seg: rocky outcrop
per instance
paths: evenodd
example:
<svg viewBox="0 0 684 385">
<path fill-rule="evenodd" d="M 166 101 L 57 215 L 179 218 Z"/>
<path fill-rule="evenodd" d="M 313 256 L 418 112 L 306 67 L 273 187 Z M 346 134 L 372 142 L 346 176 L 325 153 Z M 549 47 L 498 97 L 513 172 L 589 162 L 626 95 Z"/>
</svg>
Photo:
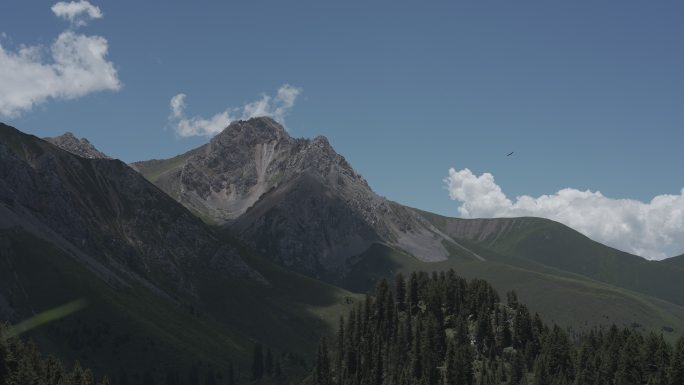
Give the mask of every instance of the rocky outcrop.
<svg viewBox="0 0 684 385">
<path fill-rule="evenodd" d="M 75 155 L 90 159 L 111 159 L 109 156 L 101 152 L 85 138 L 78 139 L 71 132 L 67 132 L 60 136 L 43 138 L 47 141 Z"/>
</svg>

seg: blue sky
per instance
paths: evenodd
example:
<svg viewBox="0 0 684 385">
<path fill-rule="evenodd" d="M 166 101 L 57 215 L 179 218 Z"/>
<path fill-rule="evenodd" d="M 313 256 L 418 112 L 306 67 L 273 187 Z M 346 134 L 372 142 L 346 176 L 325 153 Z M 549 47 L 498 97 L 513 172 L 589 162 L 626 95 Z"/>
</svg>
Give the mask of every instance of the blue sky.
<svg viewBox="0 0 684 385">
<path fill-rule="evenodd" d="M 207 136 L 180 138 L 169 118 L 171 97 L 185 93 L 186 115 L 207 117 L 275 93 L 285 83 L 302 90 L 284 120 L 293 137 L 325 135 L 380 194 L 405 204 L 453 216 L 463 215 L 463 195 L 453 193 L 454 181 L 444 182 L 452 166 L 457 171 L 467 168 L 476 176 L 489 172 L 512 203 L 518 195 L 537 197 L 567 188 L 599 191 L 606 197 L 648 201 L 661 194 L 679 194 L 684 185 L 684 46 L 684 4 L 680 1 L 575 1 L 571 2 L 523 1 L 372 2 L 282 1 L 91 1 L 103 13 L 82 26 L 56 16 L 51 9 L 55 1 L 4 0 L 0 6 L 0 44 L 6 52 L 17 53 L 21 45 L 47 48 L 63 32 L 106 38 L 107 58 L 117 77 L 95 84 L 92 92 L 50 99 L 4 116 L 0 120 L 39 136 L 54 136 L 68 130 L 87 138 L 103 151 L 125 161 L 170 157 L 207 141 Z M 668 254 L 684 246 L 684 238 Z M 49 64 L 50 57 L 36 59 Z M 491 211 L 504 217 L 509 212 Z"/>
</svg>

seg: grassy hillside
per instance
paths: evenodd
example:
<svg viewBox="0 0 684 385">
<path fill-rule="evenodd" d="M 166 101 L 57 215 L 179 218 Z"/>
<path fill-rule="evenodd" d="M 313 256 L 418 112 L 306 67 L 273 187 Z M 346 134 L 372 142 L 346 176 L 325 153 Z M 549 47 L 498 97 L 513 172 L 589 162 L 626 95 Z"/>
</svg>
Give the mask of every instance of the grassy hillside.
<svg viewBox="0 0 684 385">
<path fill-rule="evenodd" d="M 186 160 L 196 153 L 201 147 L 200 148 L 192 150 L 169 159 L 164 159 L 160 160 L 156 159 L 145 161 L 135 162 L 130 165 L 154 184 L 161 178 L 163 178 L 167 175 L 175 172 L 179 172 Z"/>
<path fill-rule="evenodd" d="M 487 248 L 504 257 L 504 262 L 519 266 L 529 262 L 533 262 L 584 276 L 588 278 L 642 293 L 684 306 L 684 263 L 678 264 L 676 259 L 670 264 L 652 261 L 614 249 L 597 242 L 562 224 L 550 220 L 539 218 L 460 219 L 444 217 L 430 213 L 420 212 L 441 230 L 457 239 L 467 240 Z"/>
<path fill-rule="evenodd" d="M 684 269 L 684 254 L 674 257 L 668 258 L 660 262 L 661 264 L 669 266 L 674 266 L 679 268 Z"/>
<path fill-rule="evenodd" d="M 379 277 L 391 277 L 400 272 L 407 274 L 413 271 L 441 271 L 453 268 L 460 275 L 467 278 L 479 278 L 487 280 L 501 293 L 515 289 L 521 298 L 532 310 L 540 313 L 544 319 L 582 331 L 595 326 L 615 324 L 645 331 L 663 332 L 670 340 L 684 333 L 684 307 L 639 293 L 600 282 L 575 274 L 523 260 L 517 266 L 506 262 L 510 257 L 502 256 L 477 244 L 465 242 L 465 246 L 486 258 L 486 263 L 456 253 L 446 261 L 435 263 L 423 263 L 410 256 L 382 245 L 376 245 L 360 257 L 346 278 L 338 282 L 341 286 L 358 291 L 370 290 Z"/>
<path fill-rule="evenodd" d="M 98 373 L 110 372 L 116 383 L 126 377 L 130 384 L 136 384 L 149 375 L 161 382 L 168 372 L 176 372 L 183 379 L 193 365 L 203 377 L 209 372 L 225 374 L 229 362 L 233 362 L 243 377 L 247 375 L 251 350 L 256 341 L 272 348 L 278 357 L 284 353 L 309 360 L 320 335 L 332 332 L 332 325 L 358 298 L 347 292 L 283 270 L 254 255 L 248 255 L 249 262 L 269 280 L 270 286 L 258 284 L 251 280 L 233 279 L 207 272 L 196 301 L 186 298 L 172 299 L 159 296 L 142 287 L 114 287 L 97 278 L 65 253 L 17 228 L 0 229 L 0 299 L 9 305 L 16 319 L 23 319 L 33 314 L 84 297 L 90 305 L 73 315 L 32 332 L 29 336 L 37 341 L 41 349 L 71 361 L 78 360 Z M 289 365 L 290 374 L 296 376 L 304 372 L 305 368 Z"/>
</svg>

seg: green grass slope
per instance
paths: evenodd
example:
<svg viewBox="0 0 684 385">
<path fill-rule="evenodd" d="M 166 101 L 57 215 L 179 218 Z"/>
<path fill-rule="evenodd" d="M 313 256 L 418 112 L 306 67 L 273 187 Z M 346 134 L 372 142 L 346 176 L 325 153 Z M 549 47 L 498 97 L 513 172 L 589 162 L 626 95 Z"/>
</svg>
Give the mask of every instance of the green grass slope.
<svg viewBox="0 0 684 385">
<path fill-rule="evenodd" d="M 669 266 L 673 266 L 679 268 L 684 269 L 684 254 L 674 257 L 668 258 L 664 260 L 660 261 L 661 264 Z"/>
<path fill-rule="evenodd" d="M 229 279 L 207 270 L 196 301 L 185 298 L 177 301 L 162 297 L 142 287 L 113 287 L 96 277 L 64 252 L 18 228 L 0 229 L 0 304 L 9 305 L 16 319 L 24 319 L 38 312 L 84 297 L 90 303 L 84 310 L 29 333 L 42 350 L 70 361 L 77 360 L 99 373 L 109 373 L 117 383 L 138 384 L 151 377 L 163 384 L 168 372 L 176 373 L 184 380 L 191 367 L 195 367 L 203 379 L 209 372 L 226 374 L 229 362 L 233 362 L 243 379 L 248 375 L 252 347 L 256 341 L 272 348 L 278 357 L 285 353 L 292 357 L 310 358 L 321 335 L 332 333 L 332 325 L 359 297 L 334 287 L 275 267 L 259 256 L 249 255 L 248 260 L 271 284 L 266 287 L 251 280 Z M 289 366 L 288 371 L 295 377 L 305 372 L 305 367 Z"/>
<path fill-rule="evenodd" d="M 465 246 L 486 258 L 486 263 L 465 256 L 453 255 L 446 261 L 435 263 L 425 263 L 396 250 L 383 245 L 376 245 L 358 258 L 358 262 L 352 266 L 350 274 L 337 284 L 353 290 L 364 291 L 370 290 L 380 277 L 391 277 L 400 272 L 407 274 L 413 271 L 439 272 L 453 268 L 460 275 L 467 278 L 479 278 L 487 280 L 501 293 L 516 289 L 521 300 L 527 303 L 532 310 L 540 313 L 544 319 L 578 330 L 584 330 L 598 326 L 608 326 L 614 323 L 620 326 L 631 327 L 644 331 L 663 332 L 669 340 L 684 334 L 684 307 L 639 293 L 539 264 L 523 260 L 517 266 L 506 262 L 509 258 L 474 243 L 464 242 Z"/>
<path fill-rule="evenodd" d="M 509 257 L 506 262 L 517 265 L 533 262 L 584 276 L 588 278 L 642 293 L 684 306 L 684 263 L 678 263 L 676 258 L 669 264 L 649 260 L 611 248 L 593 240 L 562 224 L 546 219 L 534 218 L 462 219 L 444 217 L 430 213 L 420 212 L 442 231 L 457 239 L 470 241 L 491 250 L 504 257 Z"/>
<path fill-rule="evenodd" d="M 195 154 L 201 147 L 168 159 L 157 159 L 135 162 L 130 165 L 134 168 L 149 180 L 154 183 L 169 175 L 180 171 L 186 160 Z"/>
</svg>

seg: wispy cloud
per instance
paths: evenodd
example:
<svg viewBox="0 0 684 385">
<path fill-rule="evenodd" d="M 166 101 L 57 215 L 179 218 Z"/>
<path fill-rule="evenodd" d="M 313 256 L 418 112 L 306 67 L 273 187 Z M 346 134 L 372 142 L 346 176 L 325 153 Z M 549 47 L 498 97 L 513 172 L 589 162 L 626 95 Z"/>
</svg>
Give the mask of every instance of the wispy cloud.
<svg viewBox="0 0 684 385">
<path fill-rule="evenodd" d="M 81 0 L 82 1 L 63 2 L 59 2 L 53 5 L 51 9 L 56 16 L 63 18 L 71 22 L 73 26 L 78 27 L 86 25 L 89 20 L 102 18 L 103 14 L 99 7 L 93 5 L 87 1 Z"/>
<path fill-rule="evenodd" d="M 286 116 L 294 106 L 297 98 L 302 90 L 285 83 L 278 90 L 274 98 L 264 93 L 260 99 L 246 104 L 240 107 L 230 107 L 208 118 L 196 116 L 192 117 L 186 117 L 185 112 L 186 105 L 185 101 L 186 95 L 182 93 L 175 95 L 170 101 L 170 114 L 169 119 L 177 134 L 183 137 L 198 136 L 212 136 L 220 132 L 234 120 L 244 120 L 255 117 L 265 116 L 270 117 L 283 124 Z"/>
<path fill-rule="evenodd" d="M 172 98 L 170 102 L 171 114 L 169 119 L 181 119 L 185 108 L 185 101 L 186 95 L 182 93 L 176 95 Z"/>
<path fill-rule="evenodd" d="M 114 64 L 107 59 L 108 43 L 106 39 L 100 36 L 88 36 L 68 30 L 61 33 L 49 47 L 41 46 L 23 46 L 15 51 L 5 49 L 0 41 L 0 115 L 15 116 L 22 112 L 31 110 L 35 105 L 42 103 L 49 99 L 74 99 L 94 92 L 110 90 L 119 90 L 121 86 Z M 56 3 L 52 9 L 55 14 L 73 22 L 81 17 L 96 18 L 102 17 L 101 11 L 86 1 L 75 3 Z"/>
<path fill-rule="evenodd" d="M 563 189 L 553 194 L 534 197 L 525 195 L 517 197 L 513 201 L 507 197 L 496 183 L 493 174 L 487 173 L 477 176 L 467 168 L 458 171 L 452 168 L 444 180 L 451 198 L 462 203 L 458 209 L 461 216 L 466 218 L 535 216 L 551 219 L 565 224 L 595 240 L 616 248 L 651 259 L 660 259 L 684 252 L 684 188 L 676 195 L 658 195 L 649 202 L 627 199 L 615 199 L 604 196 L 601 192 L 583 191 L 570 188 Z"/>
</svg>

